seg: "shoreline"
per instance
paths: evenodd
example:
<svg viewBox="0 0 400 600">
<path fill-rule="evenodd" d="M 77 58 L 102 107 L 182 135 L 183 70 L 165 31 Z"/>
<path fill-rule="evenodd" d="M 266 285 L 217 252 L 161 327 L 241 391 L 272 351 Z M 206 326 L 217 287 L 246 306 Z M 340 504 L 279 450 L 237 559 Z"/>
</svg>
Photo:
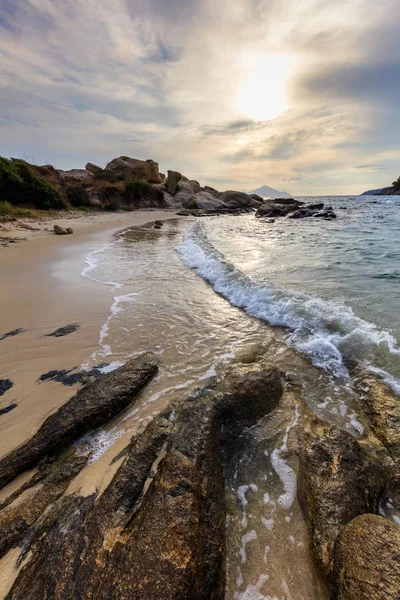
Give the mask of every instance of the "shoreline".
<svg viewBox="0 0 400 600">
<path fill-rule="evenodd" d="M 162 220 L 177 218 L 175 211 L 147 210 L 123 213 L 107 213 L 89 217 L 49 220 L 45 225 L 50 228 L 55 222 L 61 226 L 73 223 L 74 235 L 58 236 L 47 231 L 26 231 L 28 240 L 0 250 L 0 267 L 2 274 L 2 284 L 0 294 L 0 336 L 17 329 L 23 329 L 23 333 L 0 340 L 0 379 L 10 379 L 14 385 L 0 397 L 0 410 L 16 404 L 15 408 L 0 416 L 0 457 L 4 455 L 30 437 L 47 417 L 72 396 L 78 386 L 67 386 L 50 380 L 44 385 L 37 383 L 38 377 L 52 370 L 66 369 L 81 365 L 97 349 L 100 329 L 108 315 L 112 301 L 111 287 L 81 276 L 85 255 L 109 242 L 115 234 L 130 227 L 139 227 L 158 219 Z M 81 326 L 78 330 L 64 337 L 48 337 L 56 329 L 75 323 Z"/>
</svg>

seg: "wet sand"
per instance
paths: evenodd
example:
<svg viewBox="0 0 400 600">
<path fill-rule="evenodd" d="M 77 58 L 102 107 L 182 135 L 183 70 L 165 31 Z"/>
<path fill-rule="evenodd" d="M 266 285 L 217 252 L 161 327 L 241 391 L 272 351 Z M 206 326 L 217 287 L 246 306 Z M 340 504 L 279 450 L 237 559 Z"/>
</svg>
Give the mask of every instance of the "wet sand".
<svg viewBox="0 0 400 600">
<path fill-rule="evenodd" d="M 138 211 L 130 213 L 115 213 L 84 216 L 80 218 L 51 220 L 42 225 L 40 231 L 10 231 L 6 234 L 26 237 L 28 241 L 11 245 L 7 248 L 0 248 L 0 267 L 1 277 L 0 300 L 0 337 L 10 331 L 21 328 L 23 332 L 0 341 L 0 379 L 10 379 L 14 385 L 0 397 L 0 410 L 16 403 L 17 407 L 5 414 L 0 415 L 0 455 L 4 455 L 30 437 L 46 417 L 72 396 L 78 385 L 71 387 L 55 382 L 37 383 L 39 376 L 51 370 L 71 368 L 82 364 L 97 347 L 100 328 L 107 316 L 112 302 L 112 292 L 108 287 L 80 276 L 86 254 L 111 240 L 114 233 L 127 227 L 140 225 L 159 219 L 176 218 L 175 213 L 166 211 Z M 80 326 L 77 331 L 64 337 L 46 337 L 58 328 L 75 323 Z M 55 222 L 62 226 L 72 226 L 75 234 L 67 236 L 57 236 L 42 227 L 51 229 Z"/>
</svg>

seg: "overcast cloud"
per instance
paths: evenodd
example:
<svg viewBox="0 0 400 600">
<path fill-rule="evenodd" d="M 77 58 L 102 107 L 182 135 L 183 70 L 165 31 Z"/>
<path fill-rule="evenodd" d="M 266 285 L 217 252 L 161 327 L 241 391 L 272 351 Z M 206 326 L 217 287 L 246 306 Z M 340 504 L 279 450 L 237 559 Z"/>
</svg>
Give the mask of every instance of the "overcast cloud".
<svg viewBox="0 0 400 600">
<path fill-rule="evenodd" d="M 349 0 L 336 3 L 326 0 L 79 0 L 23 0 L 0 0 L 0 153 L 62 168 L 83 167 L 87 160 L 104 165 L 113 157 L 123 155 L 158 160 L 161 170 L 176 169 L 204 183 L 223 188 L 253 189 L 265 183 L 298 194 L 353 194 L 389 184 L 400 174 L 400 119 L 397 114 L 400 95 L 400 12 L 397 0 Z"/>
</svg>

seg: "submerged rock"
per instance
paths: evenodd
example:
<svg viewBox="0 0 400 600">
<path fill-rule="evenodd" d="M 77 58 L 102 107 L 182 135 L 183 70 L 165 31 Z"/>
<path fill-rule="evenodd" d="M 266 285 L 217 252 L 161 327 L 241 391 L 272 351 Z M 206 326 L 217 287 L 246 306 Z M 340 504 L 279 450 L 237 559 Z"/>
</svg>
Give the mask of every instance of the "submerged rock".
<svg viewBox="0 0 400 600">
<path fill-rule="evenodd" d="M 255 216 L 258 218 L 261 217 L 274 217 L 285 216 L 299 209 L 299 208 L 303 203 L 299 201 L 289 198 L 280 198 L 282 199 L 267 200 L 258 208 Z"/>
<path fill-rule="evenodd" d="M 130 361 L 120 368 L 106 375 L 94 383 L 79 390 L 76 395 L 54 413 L 50 415 L 31 439 L 0 460 L 0 488 L 22 472 L 33 467 L 41 460 L 47 456 L 57 453 L 89 431 L 94 429 L 109 420 L 129 405 L 135 397 L 156 373 L 158 369 L 157 363 L 152 355 L 146 354 L 139 358 Z"/>
<path fill-rule="evenodd" d="M 332 598 L 339 600 L 398 600 L 400 596 L 400 527 L 394 523 L 379 516 L 368 514 L 354 518 L 343 530 L 335 547 L 335 566 Z"/>
<path fill-rule="evenodd" d="M 9 379 L 0 379 L 0 396 L 4 395 L 6 392 L 7 391 L 13 387 L 13 382 Z"/>
<path fill-rule="evenodd" d="M 289 218 L 294 219 L 299 219 L 306 218 L 314 216 L 315 212 L 315 211 L 309 208 L 305 207 L 297 210 L 291 214 L 290 213 Z"/>
<path fill-rule="evenodd" d="M 0 341 L 7 339 L 7 338 L 15 336 L 20 334 L 24 332 L 25 330 L 22 328 L 17 328 L 0 336 Z"/>
<path fill-rule="evenodd" d="M 2 408 L 0 408 L 0 416 L 6 414 L 10 412 L 18 406 L 14 401 L 13 403 L 12 403 L 6 407 Z"/>
</svg>

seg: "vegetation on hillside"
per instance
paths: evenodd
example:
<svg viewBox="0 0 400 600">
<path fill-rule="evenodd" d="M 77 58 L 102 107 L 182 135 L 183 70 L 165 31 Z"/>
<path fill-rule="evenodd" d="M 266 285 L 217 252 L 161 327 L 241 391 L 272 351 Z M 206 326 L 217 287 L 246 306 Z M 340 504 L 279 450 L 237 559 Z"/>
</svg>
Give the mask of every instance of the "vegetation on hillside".
<svg viewBox="0 0 400 600">
<path fill-rule="evenodd" d="M 397 180 L 396 180 L 391 184 L 396 188 L 400 188 L 400 175 Z"/>
<path fill-rule="evenodd" d="M 23 206 L 32 208 L 48 210 L 53 209 L 57 210 L 68 208 L 68 204 L 57 189 L 48 181 L 36 173 L 31 165 L 21 159 L 8 158 L 0 157 L 0 202 L 7 202 L 15 206 Z"/>
</svg>

